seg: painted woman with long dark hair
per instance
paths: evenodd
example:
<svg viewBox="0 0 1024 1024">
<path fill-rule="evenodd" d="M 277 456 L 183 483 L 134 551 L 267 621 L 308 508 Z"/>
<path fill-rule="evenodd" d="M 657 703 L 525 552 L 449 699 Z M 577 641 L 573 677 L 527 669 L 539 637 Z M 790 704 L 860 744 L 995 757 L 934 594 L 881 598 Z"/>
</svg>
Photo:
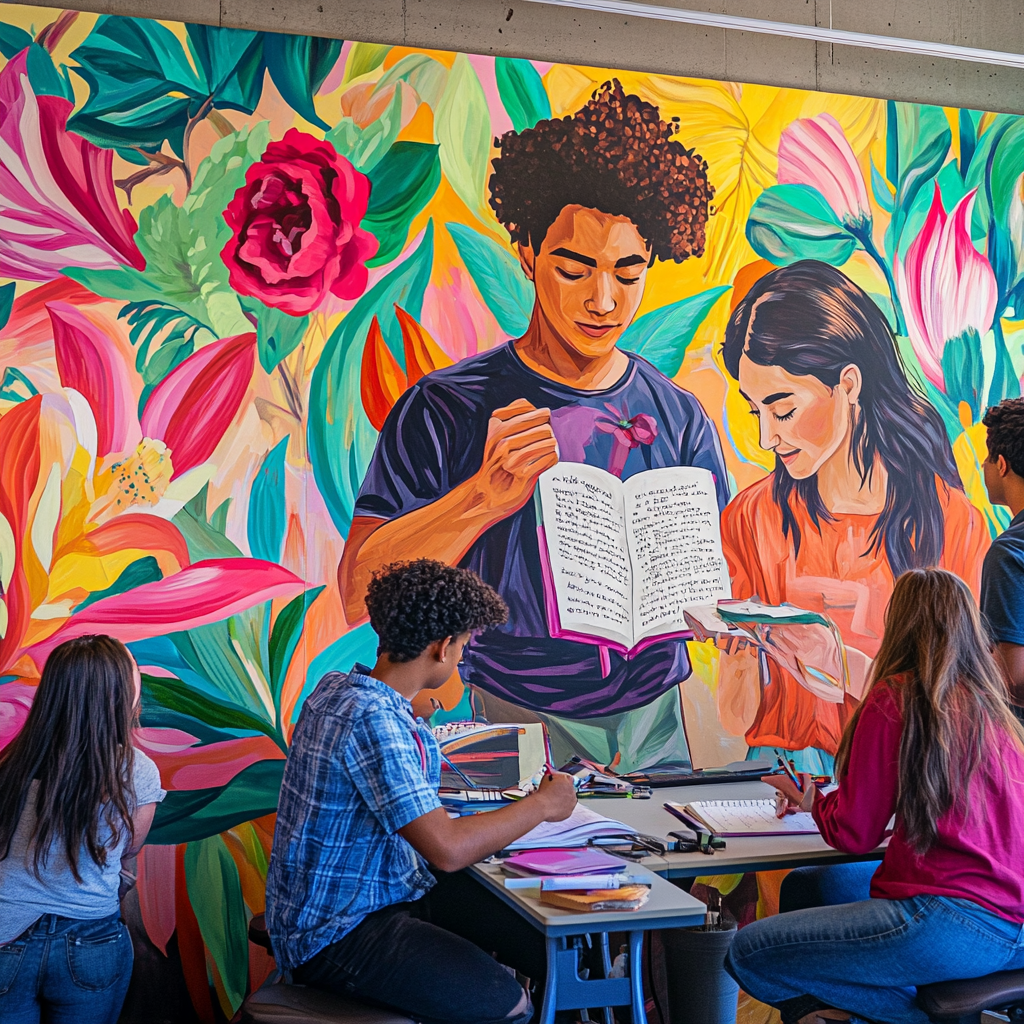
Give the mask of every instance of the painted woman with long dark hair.
<svg viewBox="0 0 1024 1024">
<path fill-rule="evenodd" d="M 0 1021 L 46 1021 L 56 1024 L 115 1024 L 132 975 L 132 941 L 120 917 L 118 897 L 121 859 L 139 852 L 151 824 L 156 804 L 164 797 L 155 763 L 132 746 L 132 731 L 137 723 L 140 686 L 139 670 L 124 644 L 107 636 L 85 636 L 62 643 L 48 656 L 30 713 L 21 732 L 0 754 L 0 890 L 4 912 L 0 916 Z"/>
<path fill-rule="evenodd" d="M 891 329 L 875 301 L 837 269 L 816 261 L 803 261 L 762 276 L 737 305 L 728 323 L 722 352 L 725 365 L 759 422 L 761 448 L 775 453 L 775 471 L 738 495 L 722 514 L 723 542 L 737 598 L 757 597 L 769 604 L 789 603 L 826 614 L 836 623 L 846 646 L 850 691 L 814 681 L 797 667 L 811 660 L 815 627 L 789 628 L 788 654 L 782 641 L 767 664 L 768 679 L 751 650 L 722 655 L 718 702 L 722 724 L 735 733 L 745 733 L 752 756 L 784 747 L 805 771 L 829 773 L 847 714 L 861 695 L 882 636 L 882 615 L 896 578 L 906 569 L 941 565 L 963 578 L 976 595 L 989 535 L 982 516 L 965 497 L 942 418 L 906 378 Z"/>
</svg>

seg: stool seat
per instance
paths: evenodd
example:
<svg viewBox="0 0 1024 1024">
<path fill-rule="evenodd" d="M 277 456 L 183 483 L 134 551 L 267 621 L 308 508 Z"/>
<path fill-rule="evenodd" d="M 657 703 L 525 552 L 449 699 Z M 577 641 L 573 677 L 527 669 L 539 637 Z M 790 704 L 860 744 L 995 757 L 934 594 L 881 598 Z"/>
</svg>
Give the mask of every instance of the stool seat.
<svg viewBox="0 0 1024 1024">
<path fill-rule="evenodd" d="M 395 1011 L 376 1008 L 357 1003 L 347 998 L 317 989 L 269 980 L 245 1000 L 241 1010 L 241 1024 L 411 1024 L 410 1020 Z"/>
<path fill-rule="evenodd" d="M 996 973 L 979 978 L 942 982 L 918 987 L 917 1000 L 921 1008 L 932 1017 L 938 1020 L 954 1020 L 1017 1002 L 1024 1002 L 1024 969 Z"/>
<path fill-rule="evenodd" d="M 371 1007 L 342 996 L 305 986 L 282 983 L 276 971 L 260 988 L 245 999 L 241 1009 L 241 1024 L 411 1024 L 410 1019 L 395 1011 Z M 271 952 L 271 945 L 263 914 L 253 916 L 249 926 L 249 938 L 253 942 Z"/>
</svg>

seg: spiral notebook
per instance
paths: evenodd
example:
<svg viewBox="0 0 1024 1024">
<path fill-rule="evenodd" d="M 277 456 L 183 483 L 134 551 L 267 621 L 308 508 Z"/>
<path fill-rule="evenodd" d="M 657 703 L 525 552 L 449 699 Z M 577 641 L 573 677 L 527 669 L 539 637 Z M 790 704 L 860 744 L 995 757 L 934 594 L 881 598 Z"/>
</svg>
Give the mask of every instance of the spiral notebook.
<svg viewBox="0 0 1024 1024">
<path fill-rule="evenodd" d="M 816 834 L 819 830 L 812 815 L 807 812 L 799 812 L 779 818 L 775 815 L 775 799 L 767 799 L 694 801 L 684 805 L 666 801 L 665 808 L 678 817 L 689 816 L 704 824 L 711 833 L 722 837 L 765 836 L 779 835 Z"/>
</svg>

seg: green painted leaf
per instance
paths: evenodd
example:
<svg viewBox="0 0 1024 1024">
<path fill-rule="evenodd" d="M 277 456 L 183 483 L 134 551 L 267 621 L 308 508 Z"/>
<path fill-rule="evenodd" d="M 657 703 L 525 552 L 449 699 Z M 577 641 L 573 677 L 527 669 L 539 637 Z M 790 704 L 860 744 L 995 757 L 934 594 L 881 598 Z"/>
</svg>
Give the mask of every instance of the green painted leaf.
<svg viewBox="0 0 1024 1024">
<path fill-rule="evenodd" d="M 275 563 L 279 562 L 283 547 L 287 522 L 285 498 L 285 464 L 288 442 L 287 436 L 281 441 L 265 456 L 251 487 L 248 510 L 247 533 L 250 550 L 253 557 Z"/>
<path fill-rule="evenodd" d="M 163 802 L 158 803 L 153 826 L 147 838 L 148 843 L 170 845 L 195 841 L 216 835 L 241 823 L 274 812 L 277 808 L 285 759 L 259 761 L 242 771 L 223 787 L 169 792 Z"/>
<path fill-rule="evenodd" d="M 13 280 L 10 283 L 0 286 L 0 331 L 6 326 L 12 312 L 15 295 L 16 285 Z"/>
<path fill-rule="evenodd" d="M 367 174 L 378 164 L 394 143 L 401 129 L 402 96 L 400 91 L 396 91 L 392 101 L 379 117 L 364 128 L 360 128 L 349 116 L 344 118 L 324 137 L 356 167 Z"/>
<path fill-rule="evenodd" d="M 888 183 L 877 169 L 872 158 L 871 162 L 871 183 L 873 196 L 883 211 L 892 214 L 894 207 L 894 197 Z"/>
<path fill-rule="evenodd" d="M 980 419 L 983 399 L 984 371 L 981 339 L 975 329 L 969 328 L 963 335 L 947 341 L 943 350 L 941 362 L 946 394 L 955 405 L 965 401 L 971 409 L 973 423 Z"/>
<path fill-rule="evenodd" d="M 551 106 L 541 76 L 529 60 L 498 56 L 495 60 L 495 74 L 500 97 L 516 132 L 521 132 L 525 129 L 534 127 L 539 120 L 551 118 Z"/>
<path fill-rule="evenodd" d="M 462 224 L 450 222 L 445 225 L 455 243 L 461 258 L 483 299 L 503 331 L 511 337 L 519 337 L 526 331 L 532 315 L 535 298 L 534 286 L 526 277 L 517 259 L 506 249 L 490 238 Z"/>
<path fill-rule="evenodd" d="M 851 257 L 858 244 L 856 239 L 842 224 L 820 193 L 808 185 L 775 185 L 764 191 L 755 202 L 749 216 L 746 231 L 747 239 L 759 256 L 781 266 L 804 259 L 816 259 L 839 267 Z"/>
<path fill-rule="evenodd" d="M 356 42 L 352 46 L 347 57 L 342 86 L 347 85 L 356 79 L 374 70 L 382 64 L 391 48 L 391 44 L 380 44 Z"/>
<path fill-rule="evenodd" d="M 696 332 L 720 297 L 732 288 L 725 285 L 712 288 L 653 311 L 634 321 L 622 335 L 618 343 L 620 348 L 632 351 L 646 359 L 667 376 L 672 377 L 679 371 L 686 351 Z"/>
<path fill-rule="evenodd" d="M 211 558 L 242 557 L 242 551 L 209 521 L 207 507 L 209 485 L 205 484 L 199 492 L 172 517 L 172 521 L 185 539 L 191 560 L 195 562 Z"/>
<path fill-rule="evenodd" d="M 18 368 L 9 366 L 5 368 L 3 376 L 0 382 L 0 399 L 7 401 L 21 402 L 40 394 L 29 378 Z"/>
<path fill-rule="evenodd" d="M 444 93 L 449 74 L 445 66 L 427 54 L 413 53 L 403 58 L 384 73 L 376 84 L 374 92 L 378 92 L 403 81 L 414 89 L 421 101 L 436 110 Z"/>
<path fill-rule="evenodd" d="M 362 409 L 360 383 L 362 351 L 371 320 L 377 316 L 385 338 L 391 350 L 404 366 L 404 355 L 400 331 L 393 307 L 396 303 L 416 319 L 420 318 L 423 296 L 433 264 L 433 224 L 431 220 L 416 251 L 362 296 L 329 338 L 313 373 L 310 392 L 307 443 L 315 480 L 336 528 L 343 537 L 347 536 L 358 491 L 370 460 L 377 435 Z"/>
<path fill-rule="evenodd" d="M 9 60 L 34 42 L 32 35 L 20 27 L 0 22 L 0 55 Z"/>
<path fill-rule="evenodd" d="M 458 196 L 475 215 L 487 215 L 486 198 L 486 183 L 489 167 L 492 136 L 486 96 L 474 69 L 465 54 L 458 54 L 450 71 L 443 95 L 435 113 L 435 136 L 440 148 L 440 160 L 445 176 Z"/>
<path fill-rule="evenodd" d="M 288 603 L 278 616 L 271 633 L 269 646 L 271 685 L 276 704 L 279 708 L 280 692 L 301 636 L 308 610 L 326 587 L 320 586 L 306 591 Z"/>
<path fill-rule="evenodd" d="M 184 716 L 211 727 L 257 732 L 273 736 L 273 731 L 266 721 L 235 704 L 214 697 L 176 678 L 150 676 L 144 673 L 142 677 L 142 711 L 150 713 L 163 709 Z"/>
<path fill-rule="evenodd" d="M 72 610 L 78 612 L 92 604 L 107 597 L 127 592 L 141 585 L 163 579 L 163 574 L 155 557 L 151 556 L 146 556 L 128 564 L 110 586 L 102 590 L 93 592 Z"/>
<path fill-rule="evenodd" d="M 264 76 L 263 35 L 253 31 L 189 23 L 186 27 L 189 44 L 196 63 L 203 73 L 207 94 L 211 96 L 215 107 L 237 110 L 249 114 L 253 114 L 261 96 Z"/>
<path fill-rule="evenodd" d="M 321 119 L 316 111 L 313 99 L 339 57 L 343 44 L 342 40 L 299 35 L 265 33 L 263 50 L 267 68 L 274 83 L 284 100 L 303 118 L 326 132 L 331 126 Z"/>
<path fill-rule="evenodd" d="M 232 1012 L 237 1011 L 246 995 L 248 977 L 249 955 L 247 932 L 248 922 L 238 869 L 223 839 L 216 835 L 205 839 L 188 843 L 184 855 L 184 871 L 189 900 L 195 914 L 203 941 L 217 968 Z"/>
<path fill-rule="evenodd" d="M 414 142 L 395 142 L 369 175 L 372 186 L 368 209 L 361 225 L 374 234 L 380 244 L 377 255 L 369 261 L 368 266 L 379 266 L 390 262 L 404 248 L 412 219 L 422 211 L 436 191 L 441 179 L 441 172 L 437 145 Z"/>
<path fill-rule="evenodd" d="M 175 153 L 181 156 L 183 135 L 189 118 L 198 113 L 208 94 L 206 82 L 195 72 L 178 37 L 158 21 L 105 15 L 100 17 L 84 42 L 71 55 L 78 65 L 74 70 L 89 86 L 89 96 L 68 127 L 101 147 L 139 147 L 156 152 L 166 139 Z"/>
<path fill-rule="evenodd" d="M 267 306 L 258 299 L 248 296 L 239 295 L 238 300 L 248 319 L 256 324 L 257 336 L 257 348 L 261 366 L 269 374 L 301 344 L 309 324 L 310 316 L 293 316 L 281 310 Z"/>
</svg>

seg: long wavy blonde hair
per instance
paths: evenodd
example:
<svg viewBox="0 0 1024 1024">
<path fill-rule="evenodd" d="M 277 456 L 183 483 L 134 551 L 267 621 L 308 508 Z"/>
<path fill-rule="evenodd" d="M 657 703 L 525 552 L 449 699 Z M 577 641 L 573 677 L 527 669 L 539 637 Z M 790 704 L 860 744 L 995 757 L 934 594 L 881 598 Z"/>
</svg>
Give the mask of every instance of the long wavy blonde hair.
<svg viewBox="0 0 1024 1024">
<path fill-rule="evenodd" d="M 898 578 L 886 611 L 884 638 L 873 665 L 871 688 L 885 680 L 901 702 L 903 725 L 899 754 L 899 789 L 895 816 L 913 850 L 925 852 L 936 839 L 938 820 L 951 809 L 965 812 L 970 781 L 998 733 L 1009 734 L 1024 750 L 1024 732 L 1010 708 L 1006 684 L 993 658 L 975 601 L 963 580 L 948 571 L 933 569 L 911 569 Z M 835 759 L 838 779 L 847 774 L 851 746 L 864 704 L 860 705 L 846 727 Z"/>
</svg>

